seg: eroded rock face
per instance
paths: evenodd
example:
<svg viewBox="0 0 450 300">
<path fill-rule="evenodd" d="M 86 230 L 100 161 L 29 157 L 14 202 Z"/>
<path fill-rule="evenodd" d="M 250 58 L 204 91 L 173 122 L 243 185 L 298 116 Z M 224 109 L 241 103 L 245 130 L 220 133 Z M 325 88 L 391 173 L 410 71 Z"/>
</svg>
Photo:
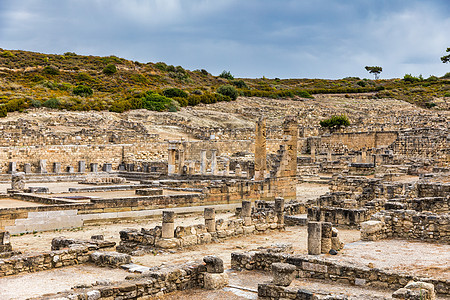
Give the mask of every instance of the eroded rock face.
<svg viewBox="0 0 450 300">
<path fill-rule="evenodd" d="M 25 173 L 21 172 L 16 173 L 12 174 L 11 184 L 11 188 L 14 190 L 24 190 L 25 186 Z"/>
<path fill-rule="evenodd" d="M 294 280 L 295 276 L 296 267 L 293 265 L 285 263 L 273 263 L 272 266 L 273 284 L 283 286 L 289 286 L 293 280 Z"/>
</svg>

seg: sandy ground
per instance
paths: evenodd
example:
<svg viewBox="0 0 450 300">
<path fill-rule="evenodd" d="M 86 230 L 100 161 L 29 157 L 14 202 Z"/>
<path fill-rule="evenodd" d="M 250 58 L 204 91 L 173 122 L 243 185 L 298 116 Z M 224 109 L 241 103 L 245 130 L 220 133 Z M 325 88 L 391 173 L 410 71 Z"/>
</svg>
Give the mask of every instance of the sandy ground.
<svg viewBox="0 0 450 300">
<path fill-rule="evenodd" d="M 310 199 L 314 199 L 328 192 L 329 192 L 329 186 L 324 184 L 300 183 L 302 184 L 297 184 L 297 201 L 302 201 L 302 202 Z"/>
<path fill-rule="evenodd" d="M 52 197 L 60 197 L 81 196 L 101 198 L 107 199 L 114 198 L 128 197 L 132 197 L 136 196 L 135 191 L 136 190 L 126 190 L 122 191 L 102 191 L 88 192 L 66 193 L 61 193 L 49 195 Z M 194 192 L 184 191 L 163 190 L 163 195 L 170 195 L 187 194 L 191 194 Z"/>
<path fill-rule="evenodd" d="M 36 203 L 32 202 L 18 200 L 10 198 L 0 198 L 0 209 L 3 208 L 8 208 L 25 207 L 29 207 L 44 206 L 45 204 Z"/>
</svg>

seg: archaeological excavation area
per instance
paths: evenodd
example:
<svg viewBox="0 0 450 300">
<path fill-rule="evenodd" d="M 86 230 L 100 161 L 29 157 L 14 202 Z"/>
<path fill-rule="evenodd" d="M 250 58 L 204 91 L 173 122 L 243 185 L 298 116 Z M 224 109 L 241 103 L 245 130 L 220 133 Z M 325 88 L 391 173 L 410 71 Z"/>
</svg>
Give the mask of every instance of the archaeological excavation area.
<svg viewBox="0 0 450 300">
<path fill-rule="evenodd" d="M 237 99 L 234 111 L 221 103 L 215 104 L 215 113 L 204 107 L 189 108 L 174 114 L 136 111 L 118 118 L 103 112 L 89 112 L 89 119 L 74 111 L 66 114 L 40 108 L 31 114 L 2 121 L 0 159 L 0 299 L 344 299 L 450 299 L 450 116 L 448 111 L 426 110 L 394 100 L 379 100 L 384 105 L 374 106 L 370 98 L 337 98 L 331 95 L 326 99 L 275 102 L 256 98 Z M 333 111 L 351 114 L 352 126 L 336 130 L 321 128 L 317 120 Z"/>
</svg>

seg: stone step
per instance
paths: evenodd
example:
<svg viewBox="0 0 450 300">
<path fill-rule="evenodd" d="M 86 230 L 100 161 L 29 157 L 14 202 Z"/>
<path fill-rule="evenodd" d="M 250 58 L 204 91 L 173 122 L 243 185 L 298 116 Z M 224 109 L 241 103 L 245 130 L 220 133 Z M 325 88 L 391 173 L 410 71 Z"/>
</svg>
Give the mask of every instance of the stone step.
<svg viewBox="0 0 450 300">
<path fill-rule="evenodd" d="M 121 265 L 121 268 L 127 270 L 128 272 L 135 273 L 142 273 L 149 272 L 151 268 L 147 267 L 132 263 L 129 264 L 127 264 Z"/>
</svg>

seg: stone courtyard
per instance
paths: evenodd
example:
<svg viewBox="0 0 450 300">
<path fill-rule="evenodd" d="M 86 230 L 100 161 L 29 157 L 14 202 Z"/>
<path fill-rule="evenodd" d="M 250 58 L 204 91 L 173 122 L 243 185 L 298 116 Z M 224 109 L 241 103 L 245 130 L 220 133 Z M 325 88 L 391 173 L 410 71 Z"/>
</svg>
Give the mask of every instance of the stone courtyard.
<svg viewBox="0 0 450 300">
<path fill-rule="evenodd" d="M 283 101 L 241 97 L 232 105 L 224 103 L 186 108 L 174 114 L 136 111 L 118 116 L 104 112 L 66 113 L 38 109 L 26 115 L 10 115 L 1 123 L 0 172 L 0 299 L 228 299 L 450 299 L 450 147 L 449 114 L 447 110 L 426 110 L 392 99 L 371 100 L 370 95 L 328 96 L 320 95 L 310 101 Z M 331 114 L 347 113 L 353 121 L 350 127 L 332 131 L 319 127 L 317 120 Z"/>
</svg>

